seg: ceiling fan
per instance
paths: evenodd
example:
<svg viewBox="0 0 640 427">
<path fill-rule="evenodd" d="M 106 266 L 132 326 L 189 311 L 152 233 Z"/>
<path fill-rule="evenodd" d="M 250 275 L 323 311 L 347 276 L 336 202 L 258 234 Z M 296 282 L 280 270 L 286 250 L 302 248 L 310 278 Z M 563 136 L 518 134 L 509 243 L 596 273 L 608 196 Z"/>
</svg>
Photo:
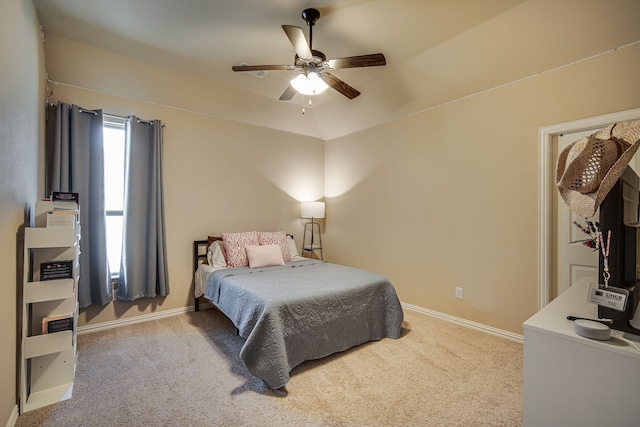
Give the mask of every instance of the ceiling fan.
<svg viewBox="0 0 640 427">
<path fill-rule="evenodd" d="M 313 32 L 313 27 L 320 16 L 318 9 L 309 8 L 302 11 L 301 15 L 309 28 L 309 40 L 308 45 L 301 27 L 287 25 L 281 25 L 294 48 L 296 54 L 293 65 L 236 65 L 232 67 L 233 71 L 298 70 L 302 73 L 297 76 L 279 98 L 279 100 L 291 100 L 297 92 L 308 95 L 316 95 L 330 87 L 347 97 L 352 99 L 360 95 L 360 92 L 329 72 L 331 70 L 362 67 L 381 66 L 386 65 L 386 59 L 382 53 L 363 55 L 332 59 L 327 59 L 325 54 L 312 48 Z"/>
</svg>

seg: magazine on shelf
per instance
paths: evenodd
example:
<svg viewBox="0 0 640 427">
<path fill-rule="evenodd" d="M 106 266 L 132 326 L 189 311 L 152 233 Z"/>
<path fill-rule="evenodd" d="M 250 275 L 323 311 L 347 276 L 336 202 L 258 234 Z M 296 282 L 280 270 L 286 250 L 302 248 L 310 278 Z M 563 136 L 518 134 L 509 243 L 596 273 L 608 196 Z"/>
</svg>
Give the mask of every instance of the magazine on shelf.
<svg viewBox="0 0 640 427">
<path fill-rule="evenodd" d="M 63 261 L 54 261 L 42 262 L 40 265 L 40 280 L 42 281 L 62 279 L 69 278 L 73 278 L 73 268 L 74 260 L 65 260 Z"/>
</svg>

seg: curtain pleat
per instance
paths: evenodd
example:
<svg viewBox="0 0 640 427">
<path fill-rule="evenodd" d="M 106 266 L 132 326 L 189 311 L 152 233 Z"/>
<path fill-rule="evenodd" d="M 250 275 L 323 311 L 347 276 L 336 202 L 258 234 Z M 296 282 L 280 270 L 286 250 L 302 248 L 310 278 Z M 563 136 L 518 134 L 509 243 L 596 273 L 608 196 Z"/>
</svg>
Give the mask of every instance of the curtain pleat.
<svg viewBox="0 0 640 427">
<path fill-rule="evenodd" d="M 112 299 L 112 292 L 106 245 L 106 217 L 104 195 L 103 113 L 100 109 L 94 112 L 81 112 L 79 106 L 59 103 L 49 110 L 48 119 L 51 132 L 47 132 L 48 137 L 45 150 L 48 156 L 46 160 L 46 195 L 50 195 L 52 191 L 75 192 L 79 194 L 81 237 L 80 243 L 81 251 L 79 258 L 80 266 L 78 289 L 79 307 L 86 307 L 92 304 L 107 305 Z"/>
<path fill-rule="evenodd" d="M 144 122 L 131 115 L 127 122 L 125 149 L 125 181 L 123 221 L 123 242 L 120 272 L 117 294 L 118 299 L 131 301 L 141 297 L 165 296 L 169 294 L 166 248 L 164 203 L 163 196 L 163 156 L 162 125 L 160 121 Z"/>
</svg>

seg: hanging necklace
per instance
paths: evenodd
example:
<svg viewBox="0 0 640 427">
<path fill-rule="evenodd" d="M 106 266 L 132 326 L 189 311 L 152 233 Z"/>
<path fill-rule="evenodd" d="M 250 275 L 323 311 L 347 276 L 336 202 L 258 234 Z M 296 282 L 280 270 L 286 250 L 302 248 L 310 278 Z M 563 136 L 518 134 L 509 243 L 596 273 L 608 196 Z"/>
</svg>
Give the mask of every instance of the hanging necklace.
<svg viewBox="0 0 640 427">
<path fill-rule="evenodd" d="M 610 278 L 608 259 L 610 248 L 611 230 L 608 231 L 607 243 L 606 248 L 603 241 L 602 232 L 599 232 L 598 236 L 599 236 L 600 245 L 603 257 L 604 270 L 603 275 L 605 288 L 608 288 L 608 282 Z"/>
</svg>

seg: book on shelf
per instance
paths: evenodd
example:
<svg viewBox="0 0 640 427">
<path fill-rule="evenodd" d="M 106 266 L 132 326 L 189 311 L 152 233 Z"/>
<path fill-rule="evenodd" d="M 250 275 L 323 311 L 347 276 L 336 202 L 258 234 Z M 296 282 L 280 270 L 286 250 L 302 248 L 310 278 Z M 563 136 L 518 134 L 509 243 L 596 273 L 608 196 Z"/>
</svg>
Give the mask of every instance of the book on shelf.
<svg viewBox="0 0 640 427">
<path fill-rule="evenodd" d="M 64 331 L 69 330 L 73 331 L 74 323 L 74 318 L 73 314 L 67 314 L 58 316 L 46 317 L 42 319 L 42 334 L 52 333 Z"/>
<path fill-rule="evenodd" d="M 74 260 L 64 260 L 62 261 L 52 261 L 42 262 L 40 265 L 40 280 L 42 281 L 62 279 L 69 278 L 73 278 L 73 270 Z"/>
<path fill-rule="evenodd" d="M 67 208 L 63 207 L 55 206 L 52 211 L 48 212 L 50 213 L 58 215 L 79 215 L 80 211 L 79 208 Z"/>
<path fill-rule="evenodd" d="M 63 215 L 51 213 L 47 213 L 46 220 L 46 227 L 51 228 L 74 228 L 77 221 L 74 215 Z"/>
<path fill-rule="evenodd" d="M 46 227 L 53 228 L 74 228 L 79 219 L 79 214 L 80 212 L 78 208 L 68 208 L 54 207 L 54 209 L 46 213 Z"/>
</svg>

